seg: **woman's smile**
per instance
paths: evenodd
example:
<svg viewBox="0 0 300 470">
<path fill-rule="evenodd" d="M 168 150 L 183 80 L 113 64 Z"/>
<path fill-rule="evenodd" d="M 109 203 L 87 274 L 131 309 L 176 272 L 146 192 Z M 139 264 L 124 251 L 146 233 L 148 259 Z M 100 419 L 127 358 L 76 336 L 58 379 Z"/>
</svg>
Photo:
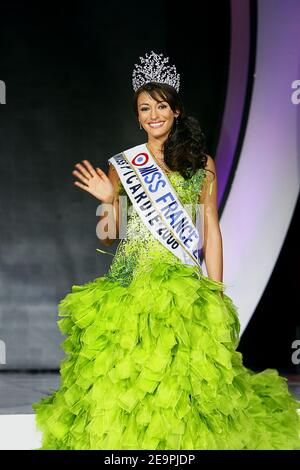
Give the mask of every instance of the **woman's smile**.
<svg viewBox="0 0 300 470">
<path fill-rule="evenodd" d="M 151 128 L 158 128 L 162 127 L 165 121 L 160 121 L 158 122 L 150 122 L 148 123 Z"/>
</svg>

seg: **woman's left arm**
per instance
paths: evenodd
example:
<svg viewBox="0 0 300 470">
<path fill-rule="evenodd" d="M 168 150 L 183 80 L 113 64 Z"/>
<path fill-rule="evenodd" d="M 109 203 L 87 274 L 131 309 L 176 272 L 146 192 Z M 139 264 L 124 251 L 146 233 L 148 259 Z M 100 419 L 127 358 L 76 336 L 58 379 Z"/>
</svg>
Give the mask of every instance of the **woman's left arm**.
<svg viewBox="0 0 300 470">
<path fill-rule="evenodd" d="M 204 227 L 202 227 L 203 241 L 203 253 L 208 276 L 212 279 L 223 283 L 223 249 L 222 236 L 219 223 L 217 197 L 217 175 L 214 160 L 208 154 L 207 165 L 206 163 L 207 174 L 201 189 L 199 197 L 199 203 L 201 204 L 202 220 Z"/>
</svg>

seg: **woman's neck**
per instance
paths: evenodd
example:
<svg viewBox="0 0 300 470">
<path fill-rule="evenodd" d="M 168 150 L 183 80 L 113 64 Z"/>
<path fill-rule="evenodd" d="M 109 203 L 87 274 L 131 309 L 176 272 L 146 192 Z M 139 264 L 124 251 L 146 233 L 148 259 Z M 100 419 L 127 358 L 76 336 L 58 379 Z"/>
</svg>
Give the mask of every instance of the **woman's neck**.
<svg viewBox="0 0 300 470">
<path fill-rule="evenodd" d="M 148 143 L 147 144 L 151 152 L 152 151 L 155 155 L 156 157 L 160 159 L 163 159 L 164 154 L 162 149 L 164 142 L 167 139 L 150 139 L 152 138 L 148 139 Z"/>
</svg>

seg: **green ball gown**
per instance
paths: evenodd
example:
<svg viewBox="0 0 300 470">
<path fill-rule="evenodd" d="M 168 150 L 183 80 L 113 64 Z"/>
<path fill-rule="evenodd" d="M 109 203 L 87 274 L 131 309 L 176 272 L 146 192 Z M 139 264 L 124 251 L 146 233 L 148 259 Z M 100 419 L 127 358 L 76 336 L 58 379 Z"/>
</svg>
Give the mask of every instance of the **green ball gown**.
<svg viewBox="0 0 300 470">
<path fill-rule="evenodd" d="M 237 309 L 229 296 L 219 294 L 226 289 L 226 285 L 207 277 L 195 266 L 184 264 L 152 236 L 133 208 L 126 230 L 126 237 L 121 240 L 107 274 L 82 285 L 73 285 L 71 291 L 58 303 L 58 327 L 66 338 L 61 345 L 66 354 L 60 365 L 60 388 L 32 405 L 38 430 L 42 431 L 42 444 L 38 450 L 53 449 L 78 450 L 114 449 L 183 450 L 300 449 L 300 428 L 299 403 L 289 392 L 285 378 L 272 368 L 256 373 L 243 366 L 241 353 L 237 352 L 240 328 Z M 194 224 L 196 203 L 206 170 L 200 169 L 187 181 L 177 172 L 169 173 L 169 179 L 182 203 L 191 204 Z M 121 182 L 119 193 L 126 195 Z"/>
</svg>

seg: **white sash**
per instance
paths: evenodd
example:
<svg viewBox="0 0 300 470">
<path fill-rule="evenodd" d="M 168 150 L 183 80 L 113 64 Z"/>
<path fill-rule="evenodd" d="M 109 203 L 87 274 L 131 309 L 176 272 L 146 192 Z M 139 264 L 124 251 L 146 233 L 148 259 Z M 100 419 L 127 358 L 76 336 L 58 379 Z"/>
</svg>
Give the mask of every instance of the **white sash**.
<svg viewBox="0 0 300 470">
<path fill-rule="evenodd" d="M 179 200 L 177 194 L 161 167 L 156 163 L 148 149 L 146 144 L 141 144 L 111 157 L 108 161 L 113 164 L 128 195 L 134 208 L 138 213 L 141 219 L 152 235 L 185 264 L 198 266 L 201 270 L 200 257 L 200 238 L 199 233 L 192 221 L 190 216 Z"/>
</svg>

